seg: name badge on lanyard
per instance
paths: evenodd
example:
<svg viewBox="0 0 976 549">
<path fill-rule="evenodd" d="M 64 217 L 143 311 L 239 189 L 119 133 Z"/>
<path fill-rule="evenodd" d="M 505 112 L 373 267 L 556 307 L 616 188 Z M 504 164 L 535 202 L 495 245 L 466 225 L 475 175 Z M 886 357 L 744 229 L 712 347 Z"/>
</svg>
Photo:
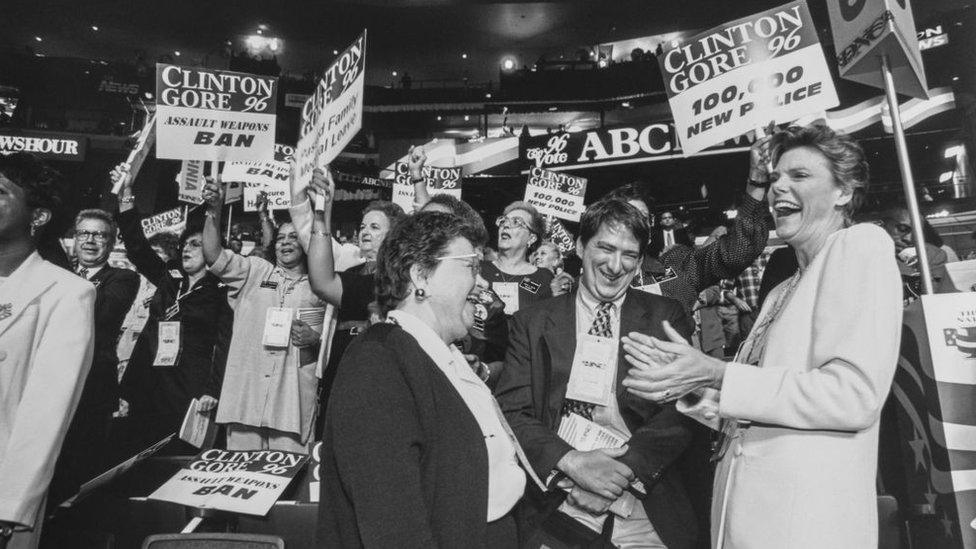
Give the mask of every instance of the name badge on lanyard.
<svg viewBox="0 0 976 549">
<path fill-rule="evenodd" d="M 609 405 L 613 386 L 615 381 L 614 362 L 618 344 L 616 339 L 602 337 L 586 334 L 582 334 L 578 339 L 566 394 L 566 398 L 590 403 L 603 406 Z"/>
<path fill-rule="evenodd" d="M 518 284 L 513 282 L 492 282 L 492 289 L 504 304 L 504 314 L 511 315 L 515 313 L 519 310 L 519 303 Z"/>
<path fill-rule="evenodd" d="M 180 352 L 181 328 L 180 322 L 166 321 L 161 321 L 158 325 L 158 340 L 157 351 L 153 365 L 159 367 L 174 367 L 178 360 Z"/>
<path fill-rule="evenodd" d="M 164 314 L 164 320 L 168 321 L 173 319 L 177 315 L 178 315 L 180 311 L 180 305 L 178 299 L 174 304 L 167 308 Z"/>
<path fill-rule="evenodd" d="M 264 346 L 282 348 L 289 347 L 292 320 L 294 316 L 294 312 L 292 308 L 278 307 L 269 307 L 267 310 L 262 342 Z"/>
</svg>

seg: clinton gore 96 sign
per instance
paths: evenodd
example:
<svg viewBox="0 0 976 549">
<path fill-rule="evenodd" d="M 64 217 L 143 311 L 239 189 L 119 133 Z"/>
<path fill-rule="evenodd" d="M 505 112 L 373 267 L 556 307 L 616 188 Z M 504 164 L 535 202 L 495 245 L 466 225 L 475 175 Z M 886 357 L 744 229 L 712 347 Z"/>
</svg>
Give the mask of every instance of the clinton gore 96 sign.
<svg viewBox="0 0 976 549">
<path fill-rule="evenodd" d="M 778 123 L 790 122 L 804 115 L 835 107 L 839 102 L 807 3 L 801 0 L 718 26 L 682 42 L 666 44 L 658 58 L 676 125 L 676 132 L 685 154 L 691 154 L 745 133 L 772 120 Z"/>
<path fill-rule="evenodd" d="M 157 102 L 156 125 L 157 136 L 156 149 L 158 158 L 188 160 L 237 161 L 274 160 L 278 78 L 236 72 L 184 67 L 157 63 L 156 80 Z"/>
</svg>

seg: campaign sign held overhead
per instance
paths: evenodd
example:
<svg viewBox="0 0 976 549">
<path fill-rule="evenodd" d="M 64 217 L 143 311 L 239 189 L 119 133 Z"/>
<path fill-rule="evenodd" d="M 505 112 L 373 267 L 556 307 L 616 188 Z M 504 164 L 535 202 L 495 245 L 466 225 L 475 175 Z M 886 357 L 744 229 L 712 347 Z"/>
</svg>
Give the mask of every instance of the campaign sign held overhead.
<svg viewBox="0 0 976 549">
<path fill-rule="evenodd" d="M 665 44 L 658 58 L 676 127 L 677 137 L 685 153 L 690 155 L 746 133 L 773 120 L 779 123 L 791 122 L 804 115 L 838 106 L 838 97 L 806 1 L 799 0 L 718 26 L 684 41 Z"/>
<path fill-rule="evenodd" d="M 267 76 L 164 64 L 157 64 L 156 78 L 157 94 L 157 157 L 163 159 L 228 161 L 273 160 L 278 86 L 277 78 Z"/>
<path fill-rule="evenodd" d="M 314 168 L 324 169 L 338 155 L 361 128 L 364 90 L 366 30 L 363 34 L 339 55 L 336 59 L 324 72 L 314 92 L 304 105 L 301 116 L 299 139 L 296 149 L 296 184 L 302 187 L 309 185 Z"/>
<path fill-rule="evenodd" d="M 524 197 L 525 201 L 536 208 L 541 215 L 551 216 L 579 223 L 582 214 L 585 209 L 584 200 L 587 181 L 585 178 L 554 172 L 537 167 L 530 168 Z"/>
</svg>

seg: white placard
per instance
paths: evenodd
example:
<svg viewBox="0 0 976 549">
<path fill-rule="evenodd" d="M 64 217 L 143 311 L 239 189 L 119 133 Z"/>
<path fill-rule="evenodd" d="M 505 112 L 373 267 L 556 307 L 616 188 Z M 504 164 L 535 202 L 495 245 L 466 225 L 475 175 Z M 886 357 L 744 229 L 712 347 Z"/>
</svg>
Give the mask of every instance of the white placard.
<svg viewBox="0 0 976 549">
<path fill-rule="evenodd" d="M 587 179 L 563 173 L 550 171 L 539 167 L 532 167 L 529 173 L 525 193 L 524 200 L 537 209 L 541 214 L 551 216 L 570 221 L 578 222 L 585 209 L 584 199 Z"/>
</svg>

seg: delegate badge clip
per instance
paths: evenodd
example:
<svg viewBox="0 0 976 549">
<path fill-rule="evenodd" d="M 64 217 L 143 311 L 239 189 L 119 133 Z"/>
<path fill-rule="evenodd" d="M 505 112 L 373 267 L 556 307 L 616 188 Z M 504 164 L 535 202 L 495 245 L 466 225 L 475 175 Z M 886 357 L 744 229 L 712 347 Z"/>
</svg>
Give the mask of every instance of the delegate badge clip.
<svg viewBox="0 0 976 549">
<path fill-rule="evenodd" d="M 565 398 L 581 401 L 602 406 L 609 405 L 614 378 L 613 358 L 617 350 L 617 343 L 615 339 L 585 334 L 579 337 L 577 344 Z"/>
<path fill-rule="evenodd" d="M 159 367 L 170 367 L 175 366 L 180 352 L 181 327 L 179 321 L 160 321 L 158 324 L 158 340 L 157 351 L 153 365 Z"/>
<path fill-rule="evenodd" d="M 262 341 L 264 346 L 271 347 L 284 348 L 289 346 L 292 321 L 294 316 L 294 312 L 292 308 L 269 307 L 267 311 Z"/>
</svg>

